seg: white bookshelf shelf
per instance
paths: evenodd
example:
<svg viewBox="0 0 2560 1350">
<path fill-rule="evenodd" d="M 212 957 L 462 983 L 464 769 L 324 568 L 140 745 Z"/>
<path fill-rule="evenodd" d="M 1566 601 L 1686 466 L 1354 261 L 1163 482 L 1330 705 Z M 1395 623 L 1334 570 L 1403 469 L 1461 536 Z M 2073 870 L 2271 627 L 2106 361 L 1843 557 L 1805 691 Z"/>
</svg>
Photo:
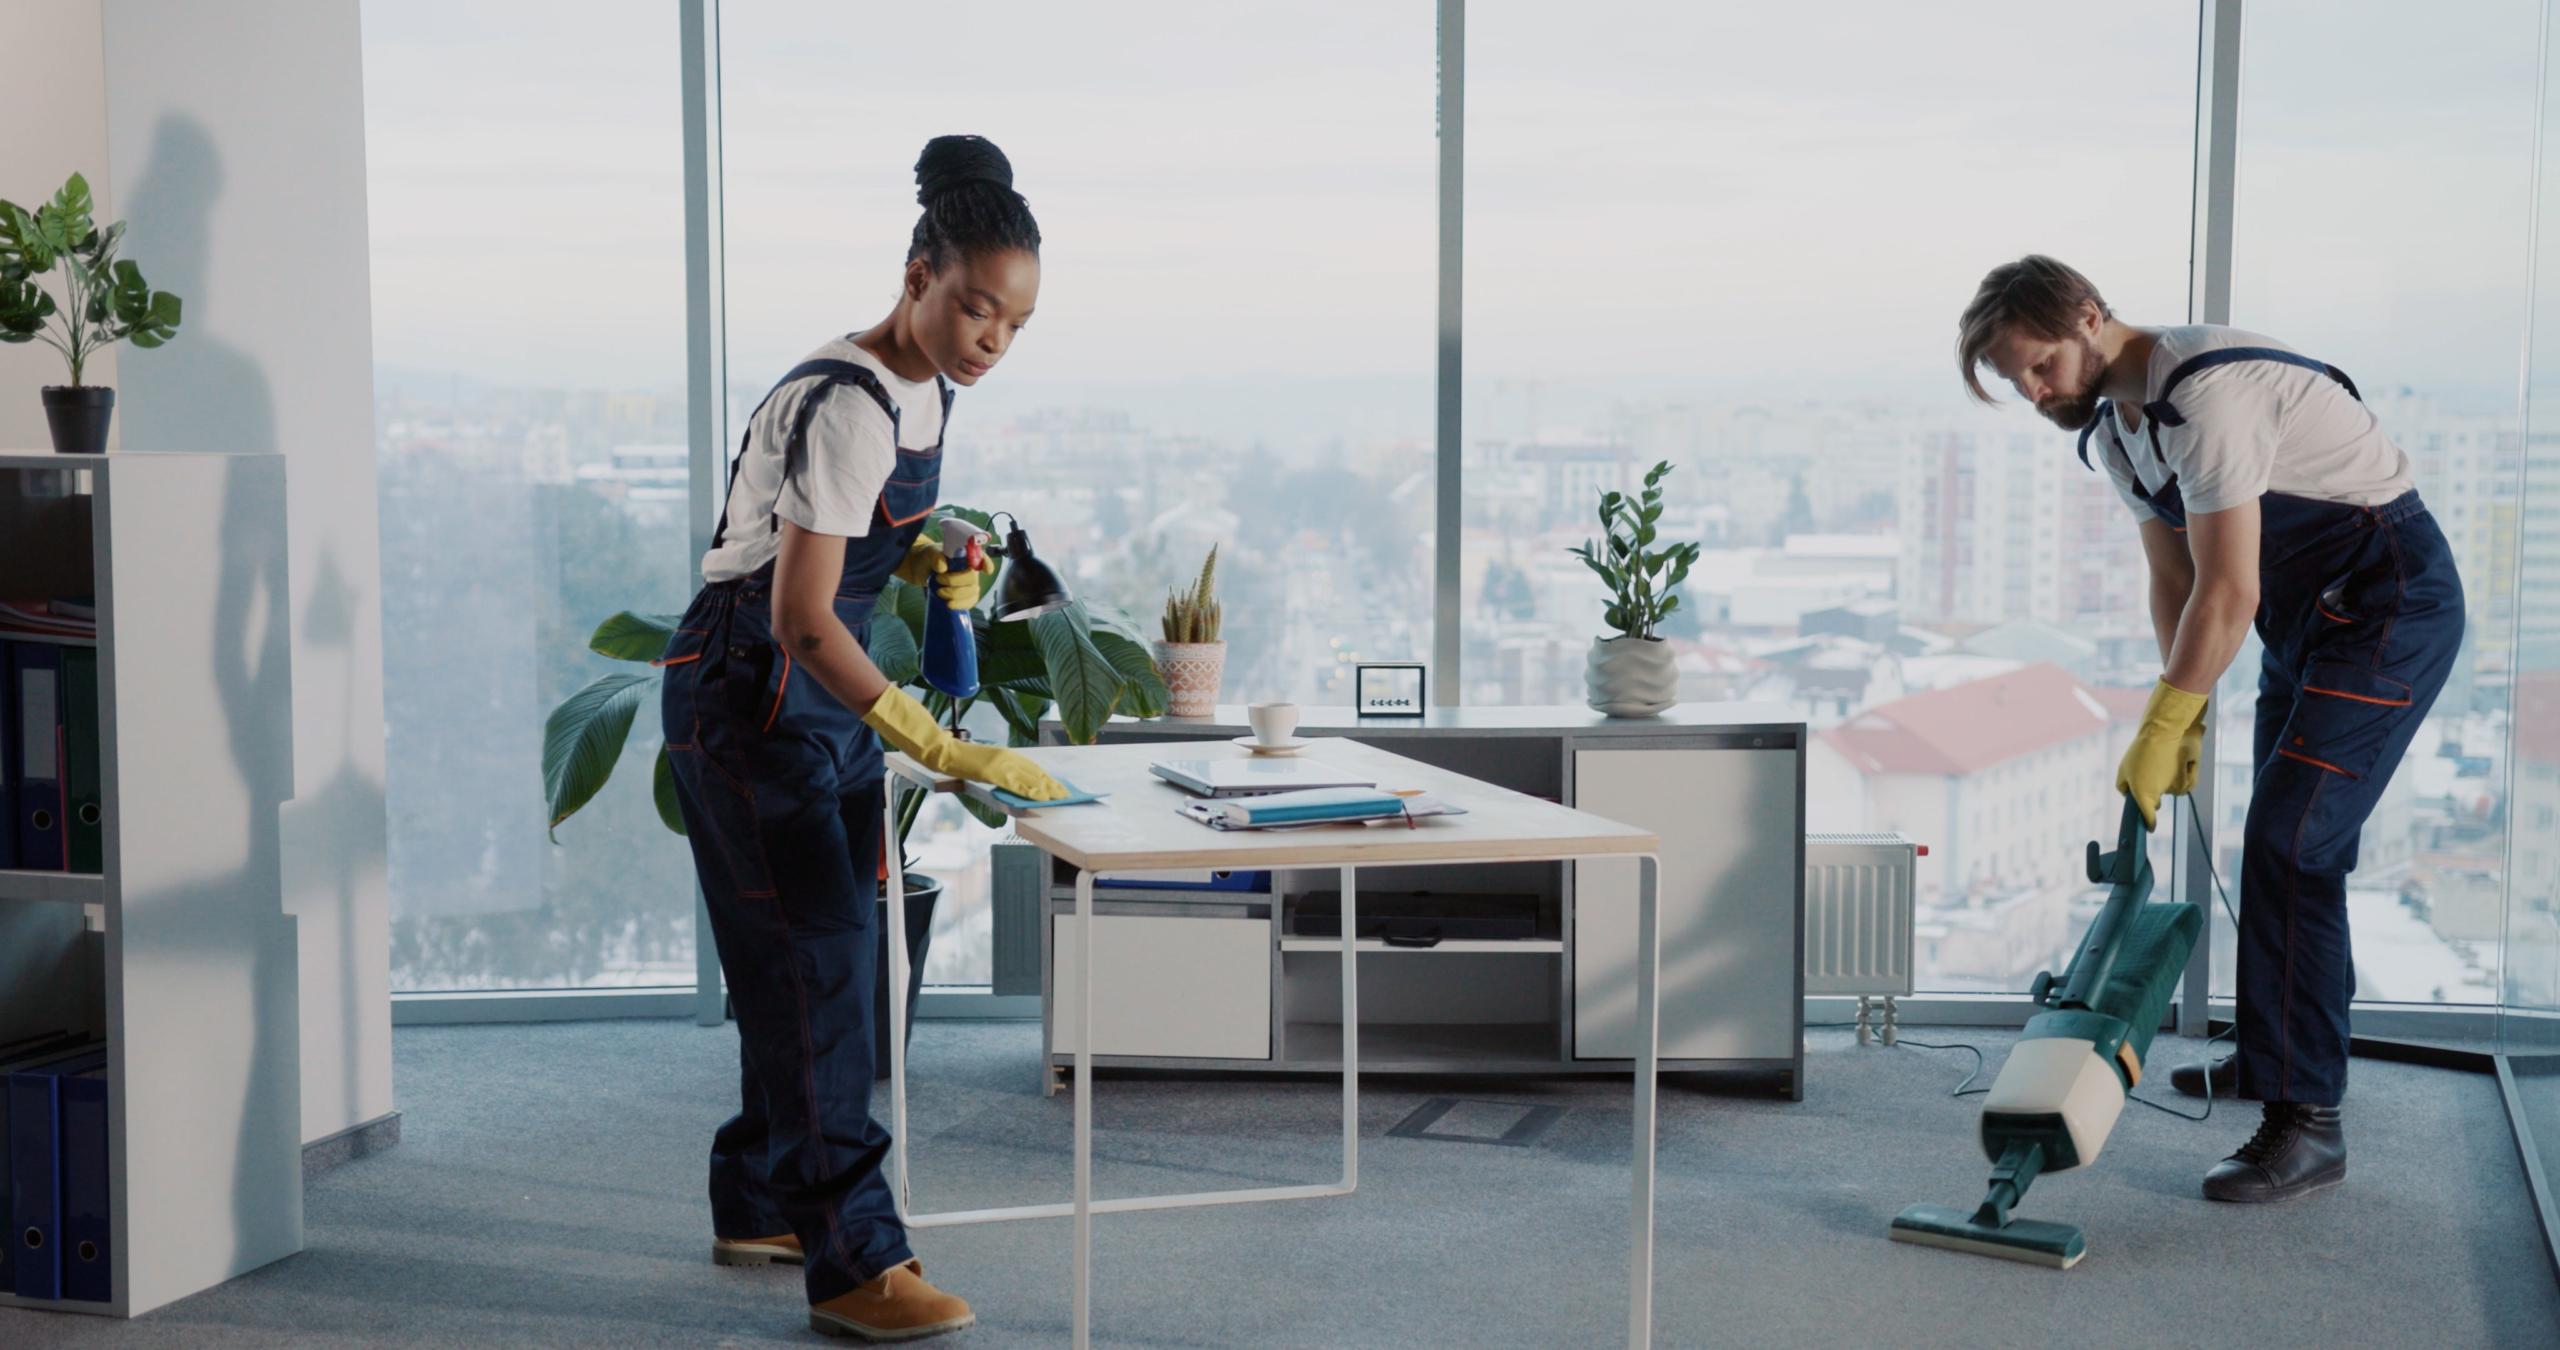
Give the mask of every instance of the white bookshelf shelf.
<svg viewBox="0 0 2560 1350">
<path fill-rule="evenodd" d="M 15 870 L 0 870 L 0 900 L 51 902 L 80 905 L 104 903 L 105 883 L 101 875 Z"/>
<path fill-rule="evenodd" d="M 94 457 L 0 452 L 0 597 L 93 597 L 100 627 L 96 639 L 0 633 L 0 641 L 95 647 L 102 826 L 100 874 L 0 870 L 0 1040 L 63 1028 L 102 1036 L 107 1045 L 110 1298 L 31 1300 L 0 1291 L 0 1307 L 135 1317 L 302 1249 L 298 960 L 294 920 L 283 911 L 279 813 L 292 794 L 284 459 L 274 454 L 119 453 Z"/>
</svg>

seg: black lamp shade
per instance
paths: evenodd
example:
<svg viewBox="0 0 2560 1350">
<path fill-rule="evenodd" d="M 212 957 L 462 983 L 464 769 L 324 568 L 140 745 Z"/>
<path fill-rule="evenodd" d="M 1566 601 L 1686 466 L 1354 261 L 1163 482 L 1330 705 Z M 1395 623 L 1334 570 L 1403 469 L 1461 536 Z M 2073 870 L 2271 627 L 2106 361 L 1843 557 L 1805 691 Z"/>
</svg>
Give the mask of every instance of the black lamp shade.
<svg viewBox="0 0 2560 1350">
<path fill-rule="evenodd" d="M 1005 551 L 1007 562 L 997 587 L 995 614 L 999 621 L 1024 621 L 1067 606 L 1072 599 L 1065 585 L 1047 564 L 1034 555 L 1026 534 L 1017 524 L 1006 536 Z"/>
</svg>

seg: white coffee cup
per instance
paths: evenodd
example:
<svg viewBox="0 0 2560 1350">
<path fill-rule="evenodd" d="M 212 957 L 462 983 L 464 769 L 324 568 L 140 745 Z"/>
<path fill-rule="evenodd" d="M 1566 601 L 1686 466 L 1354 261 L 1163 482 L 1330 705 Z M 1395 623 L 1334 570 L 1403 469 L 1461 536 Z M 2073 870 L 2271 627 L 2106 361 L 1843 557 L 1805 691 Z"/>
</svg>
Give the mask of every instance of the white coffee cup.
<svg viewBox="0 0 2560 1350">
<path fill-rule="evenodd" d="M 1298 706 L 1292 702 L 1266 702 L 1249 705 L 1248 714 L 1254 738 L 1265 745 L 1286 744 L 1292 740 L 1299 716 Z"/>
</svg>

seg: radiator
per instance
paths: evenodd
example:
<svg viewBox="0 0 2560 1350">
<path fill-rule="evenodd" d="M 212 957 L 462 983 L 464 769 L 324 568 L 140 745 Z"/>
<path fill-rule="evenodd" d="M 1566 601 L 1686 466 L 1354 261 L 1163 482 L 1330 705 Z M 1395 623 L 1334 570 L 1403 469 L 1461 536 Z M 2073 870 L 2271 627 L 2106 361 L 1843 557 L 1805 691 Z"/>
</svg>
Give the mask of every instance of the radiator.
<svg viewBox="0 0 2560 1350">
<path fill-rule="evenodd" d="M 1927 850 L 1898 834 L 1807 834 L 1805 888 L 1805 991 L 1808 996 L 1909 996 L 1914 990 L 1915 860 Z"/>
</svg>

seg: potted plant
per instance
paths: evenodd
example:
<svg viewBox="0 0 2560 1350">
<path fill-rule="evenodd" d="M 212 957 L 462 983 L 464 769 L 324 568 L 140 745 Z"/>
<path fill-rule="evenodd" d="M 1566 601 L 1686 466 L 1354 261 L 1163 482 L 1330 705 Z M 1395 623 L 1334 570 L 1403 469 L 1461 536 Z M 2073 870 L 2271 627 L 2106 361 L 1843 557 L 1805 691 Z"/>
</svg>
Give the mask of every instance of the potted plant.
<svg viewBox="0 0 2560 1350">
<path fill-rule="evenodd" d="M 1222 612 L 1213 592 L 1216 546 L 1212 545 L 1193 584 L 1184 591 L 1168 594 L 1161 625 L 1162 638 L 1155 646 L 1156 663 L 1162 671 L 1169 692 L 1169 715 L 1180 717 L 1213 717 L 1222 679 L 1225 645 L 1220 637 Z"/>
<path fill-rule="evenodd" d="M 91 194 L 83 177 L 74 173 L 55 196 L 32 212 L 0 199 L 0 342 L 42 341 L 64 355 L 71 384 L 44 387 L 42 396 L 56 451 L 67 453 L 103 453 L 114 401 L 114 389 L 82 383 L 89 357 L 118 341 L 130 339 L 137 348 L 154 349 L 176 336 L 182 304 L 174 294 L 151 290 L 134 262 L 115 256 L 126 226 L 120 220 L 101 229 L 93 225 Z M 36 281 L 59 264 L 63 273 L 61 302 Z"/>
<path fill-rule="evenodd" d="M 1129 619 L 1079 602 L 1024 622 L 996 622 L 981 608 L 971 614 L 981 685 L 979 694 L 957 703 L 920 680 L 926 597 L 921 589 L 893 578 L 878 600 L 865 639 L 867 652 L 889 680 L 910 690 L 941 721 L 961 720 L 981 701 L 992 704 L 1004 721 L 1013 747 L 1037 744 L 1041 720 L 1054 710 L 1070 742 L 1089 745 L 1114 713 L 1159 717 L 1166 710 L 1167 690 Z M 546 721 L 543 763 L 549 821 L 554 830 L 602 790 L 621 757 L 638 710 L 656 706 L 662 670 L 653 668 L 603 675 L 563 701 Z M 914 871 L 908 841 L 926 799 L 911 793 L 901 802 L 894 835 L 905 869 L 910 976 L 907 994 L 910 1033 L 941 883 Z M 590 638 L 589 649 L 617 660 L 646 663 L 661 657 L 680 617 L 624 612 L 606 618 Z M 669 754 L 661 744 L 653 768 L 653 790 L 659 817 L 672 832 L 684 834 Z M 886 933 L 883 927 L 879 968 L 884 974 L 876 1011 L 879 1074 L 887 1074 Z M 1003 813 L 965 797 L 962 804 L 992 827 L 1005 824 Z M 948 506 L 937 511 L 989 528 L 985 513 Z"/>
<path fill-rule="evenodd" d="M 1656 545 L 1658 522 L 1663 510 L 1660 483 L 1673 466 L 1664 460 L 1646 474 L 1640 499 L 1632 501 L 1617 491 L 1603 492 L 1598 509 L 1605 537 L 1570 550 L 1603 579 L 1612 597 L 1603 617 L 1618 635 L 1593 639 L 1586 674 L 1589 706 L 1613 717 L 1656 716 L 1677 702 L 1678 678 L 1673 655 L 1656 630 L 1663 619 L 1677 610 L 1681 599 L 1673 593 L 1702 552 L 1697 543 Z"/>
</svg>

